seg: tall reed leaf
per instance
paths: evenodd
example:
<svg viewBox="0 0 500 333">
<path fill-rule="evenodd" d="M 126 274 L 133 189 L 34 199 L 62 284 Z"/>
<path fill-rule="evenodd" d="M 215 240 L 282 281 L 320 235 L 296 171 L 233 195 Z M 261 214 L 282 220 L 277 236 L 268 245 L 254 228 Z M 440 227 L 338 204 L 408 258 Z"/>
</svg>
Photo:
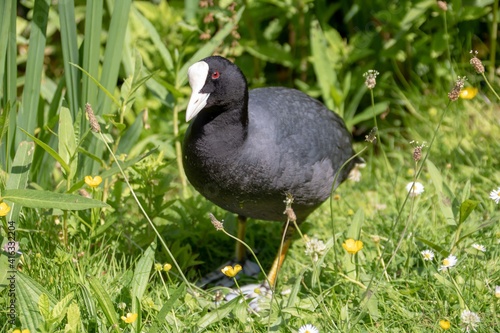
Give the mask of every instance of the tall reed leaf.
<svg viewBox="0 0 500 333">
<path fill-rule="evenodd" d="M 13 0 L 5 0 L 0 3 L 0 9 L 1 13 L 5 13 L 1 22 L 0 20 L 0 36 L 9 36 L 10 32 L 10 24 L 11 20 L 15 20 L 15 15 L 13 18 L 10 14 L 11 12 L 11 8 L 16 6 L 16 2 Z M 5 64 L 7 52 L 8 38 L 0 38 L 0 97 L 2 96 L 1 93 L 3 92 L 4 76 Z M 4 103 L 1 104 L 4 105 Z"/>
<path fill-rule="evenodd" d="M 37 121 L 38 109 L 41 81 L 43 70 L 44 52 L 46 44 L 46 31 L 50 4 L 50 0 L 36 0 L 34 5 L 33 18 L 31 25 L 31 32 L 29 42 L 28 56 L 26 68 L 25 81 L 22 100 L 18 115 L 18 126 L 24 129 L 29 133 L 34 133 L 35 128 Z M 16 145 L 27 138 L 25 134 L 18 132 L 16 136 Z"/>
<path fill-rule="evenodd" d="M 61 34 L 61 40 L 63 55 L 64 71 L 66 80 L 67 96 L 72 117 L 74 120 L 78 112 L 79 102 L 79 82 L 80 72 L 70 63 L 78 63 L 79 56 L 78 52 L 76 25 L 75 19 L 74 4 L 74 0 L 67 0 L 65 1 L 59 1 L 60 30 Z"/>
<path fill-rule="evenodd" d="M 100 54 L 100 39 L 102 28 L 103 4 L 103 0 L 88 0 L 86 5 L 85 28 L 83 47 L 83 55 L 82 66 L 91 77 L 98 78 L 98 70 Z M 85 103 L 96 104 L 97 100 L 98 89 L 96 85 L 92 83 L 90 77 L 84 75 L 82 78 L 82 109 Z"/>
</svg>

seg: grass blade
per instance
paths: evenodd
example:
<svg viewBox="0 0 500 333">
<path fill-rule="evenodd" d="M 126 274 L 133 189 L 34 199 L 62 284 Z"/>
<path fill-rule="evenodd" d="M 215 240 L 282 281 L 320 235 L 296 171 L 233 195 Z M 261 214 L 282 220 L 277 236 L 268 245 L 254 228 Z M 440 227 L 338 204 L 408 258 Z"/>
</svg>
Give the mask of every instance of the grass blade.
<svg viewBox="0 0 500 333">
<path fill-rule="evenodd" d="M 90 284 L 92 291 L 94 292 L 95 298 L 99 304 L 101 309 L 104 313 L 109 323 L 113 328 L 115 332 L 120 333 L 119 325 L 118 320 L 118 316 L 115 310 L 112 302 L 109 295 L 103 287 L 99 281 L 99 280 L 89 275 L 87 278 Z"/>
<path fill-rule="evenodd" d="M 100 39 L 102 28 L 103 4 L 103 0 L 88 0 L 86 5 L 85 28 L 85 37 L 83 47 L 83 57 L 82 66 L 88 75 L 82 77 L 82 103 L 90 103 L 91 105 L 95 105 L 97 101 L 98 88 L 89 79 L 93 77 L 98 77 L 99 62 L 100 56 Z M 80 106 L 83 108 L 84 105 Z"/>
<path fill-rule="evenodd" d="M 75 21 L 74 2 L 73 0 L 59 1 L 59 11 L 60 23 L 61 41 L 63 57 L 64 70 L 66 81 L 67 93 L 67 97 L 73 118 L 75 118 L 79 107 L 79 80 L 80 72 L 70 63 L 79 63 L 79 52 L 77 42 L 77 37 Z"/>
<path fill-rule="evenodd" d="M 139 313 L 140 308 L 140 304 L 139 304 L 143 297 L 148 283 L 151 270 L 154 260 L 156 245 L 155 243 L 152 243 L 147 249 L 141 258 L 138 262 L 135 269 L 133 278 L 132 283 L 131 298 L 132 296 L 132 313 Z"/>
<path fill-rule="evenodd" d="M 7 15 L 3 15 L 3 19 L 0 23 L 0 36 L 9 36 L 10 34 L 11 20 L 15 20 L 16 16 L 11 15 L 12 7 L 15 7 L 16 2 L 13 0 L 7 0 L 0 2 L 0 9 L 1 13 L 7 13 Z M 3 79 L 4 75 L 4 71 L 6 67 L 5 62 L 7 58 L 7 49 L 9 38 L 0 38 L 0 93 L 3 92 L 3 87 L 4 81 Z"/>
<path fill-rule="evenodd" d="M 70 171 L 68 179 L 71 180 L 76 173 L 77 165 L 76 153 L 77 147 L 75 134 L 73 126 L 73 119 L 69 109 L 64 107 L 62 107 L 60 111 L 59 120 L 59 145 L 58 150 L 61 157 L 68 165 L 70 167 Z"/>
<path fill-rule="evenodd" d="M 39 100 L 41 81 L 43 70 L 44 53 L 46 44 L 46 31 L 50 4 L 50 0 L 36 0 L 34 5 L 33 20 L 31 23 L 31 31 L 26 69 L 24 91 L 23 89 L 22 103 L 18 115 L 18 126 L 25 129 L 29 133 L 34 133 L 37 121 Z M 16 146 L 22 141 L 26 139 L 26 136 L 19 133 L 16 137 Z"/>
<path fill-rule="evenodd" d="M 43 149 L 59 162 L 61 166 L 68 175 L 70 172 L 70 167 L 54 149 L 42 141 L 30 134 L 26 131 L 23 129 L 20 130 L 23 132 Z"/>
<path fill-rule="evenodd" d="M 28 182 L 31 164 L 32 164 L 34 151 L 34 143 L 30 142 L 22 141 L 17 150 L 8 179 L 6 185 L 6 189 L 25 189 Z M 14 202 L 10 202 L 9 204 L 11 208 L 8 218 L 9 221 L 20 221 L 18 219 L 21 207 Z"/>
<path fill-rule="evenodd" d="M 100 82 L 106 90 L 112 92 L 115 88 L 121 62 L 119 61 L 122 57 L 122 51 L 128 22 L 131 0 L 122 0 L 114 3 L 107 43 L 103 63 L 103 70 Z M 103 92 L 99 90 L 98 97 L 98 107 L 93 108 L 96 115 L 100 115 L 105 109 L 107 112 L 109 105 L 109 101 Z"/>
</svg>

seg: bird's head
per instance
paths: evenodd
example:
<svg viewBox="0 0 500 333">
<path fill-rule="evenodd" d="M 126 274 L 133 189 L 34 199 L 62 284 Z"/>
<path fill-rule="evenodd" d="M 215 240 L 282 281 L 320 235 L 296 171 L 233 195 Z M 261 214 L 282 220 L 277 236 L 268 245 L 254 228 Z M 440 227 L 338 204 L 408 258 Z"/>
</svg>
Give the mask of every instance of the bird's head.
<svg viewBox="0 0 500 333">
<path fill-rule="evenodd" d="M 246 79 L 238 67 L 227 59 L 219 56 L 211 56 L 200 61 L 190 66 L 188 70 L 188 77 L 192 92 L 186 112 L 186 121 L 193 119 L 197 114 L 203 110 L 216 109 L 219 111 L 224 111 L 228 109 L 238 108 L 243 106 L 247 103 L 248 95 Z"/>
</svg>

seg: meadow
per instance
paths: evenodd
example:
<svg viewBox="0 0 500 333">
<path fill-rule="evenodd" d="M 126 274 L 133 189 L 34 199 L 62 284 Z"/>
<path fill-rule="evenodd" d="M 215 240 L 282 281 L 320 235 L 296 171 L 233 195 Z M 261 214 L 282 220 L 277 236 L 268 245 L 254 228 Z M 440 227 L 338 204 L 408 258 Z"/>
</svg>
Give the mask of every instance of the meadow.
<svg viewBox="0 0 500 333">
<path fill-rule="evenodd" d="M 0 332 L 380 332 L 500 332 L 500 83 L 497 59 L 498 0 L 408 1 L 245 0 L 134 1 L 130 0 L 5 0 L 0 2 L 0 111 Z M 188 125 L 183 119 L 191 90 L 187 82 L 187 67 L 212 54 L 224 55 L 240 66 L 252 88 L 277 85 L 297 88 L 318 99 L 344 119 L 354 138 L 354 147 L 366 163 L 299 227 L 273 293 L 257 293 L 258 312 L 240 295 L 226 302 L 227 287 L 198 288 L 196 282 L 233 256 L 237 223 L 236 216 L 215 206 L 193 190 L 182 169 L 182 140 Z M 280 244 L 281 223 L 249 220 L 245 242 L 253 251 L 251 258 L 267 270 Z M 238 272 L 236 287 L 264 281 L 264 274 L 250 278 Z M 210 214 L 223 223 L 223 231 L 213 227 Z"/>
</svg>

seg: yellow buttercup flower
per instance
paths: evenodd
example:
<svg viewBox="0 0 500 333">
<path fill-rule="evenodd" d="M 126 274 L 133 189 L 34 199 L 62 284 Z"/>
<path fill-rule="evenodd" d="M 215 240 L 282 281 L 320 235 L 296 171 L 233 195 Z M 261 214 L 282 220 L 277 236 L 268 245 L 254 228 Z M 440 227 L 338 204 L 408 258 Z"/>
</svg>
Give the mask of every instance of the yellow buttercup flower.
<svg viewBox="0 0 500 333">
<path fill-rule="evenodd" d="M 16 329 L 11 332 L 13 333 L 30 333 L 30 330 L 29 329 L 19 330 L 21 329 Z"/>
<path fill-rule="evenodd" d="M 349 253 L 351 254 L 355 254 L 360 251 L 363 247 L 363 242 L 359 240 L 355 240 L 351 238 L 352 239 L 347 239 L 342 245 L 345 250 Z"/>
<path fill-rule="evenodd" d="M 242 266 L 238 264 L 234 266 L 234 268 L 231 266 L 226 266 L 220 270 L 225 275 L 231 278 L 236 276 L 238 272 L 242 270 Z"/>
<path fill-rule="evenodd" d="M 0 216 L 5 216 L 9 213 L 11 209 L 9 205 L 8 206 L 5 202 L 1 202 L 3 203 L 0 203 Z"/>
<path fill-rule="evenodd" d="M 163 265 L 163 269 L 165 272 L 169 272 L 171 270 L 172 266 L 171 264 L 167 263 Z"/>
<path fill-rule="evenodd" d="M 465 99 L 473 99 L 477 94 L 479 89 L 471 87 L 467 87 L 460 91 L 460 98 Z"/>
<path fill-rule="evenodd" d="M 439 321 L 439 325 L 443 330 L 447 330 L 450 329 L 451 325 L 450 321 L 446 320 L 441 320 Z"/>
<path fill-rule="evenodd" d="M 121 319 L 126 323 L 130 324 L 134 322 L 137 319 L 138 315 L 137 313 L 127 313 L 127 315 L 125 316 L 121 316 Z"/>
<path fill-rule="evenodd" d="M 91 177 L 93 176 L 86 176 L 84 180 L 87 185 L 92 188 L 95 188 L 101 184 L 102 180 L 103 179 L 99 176 Z"/>
</svg>

